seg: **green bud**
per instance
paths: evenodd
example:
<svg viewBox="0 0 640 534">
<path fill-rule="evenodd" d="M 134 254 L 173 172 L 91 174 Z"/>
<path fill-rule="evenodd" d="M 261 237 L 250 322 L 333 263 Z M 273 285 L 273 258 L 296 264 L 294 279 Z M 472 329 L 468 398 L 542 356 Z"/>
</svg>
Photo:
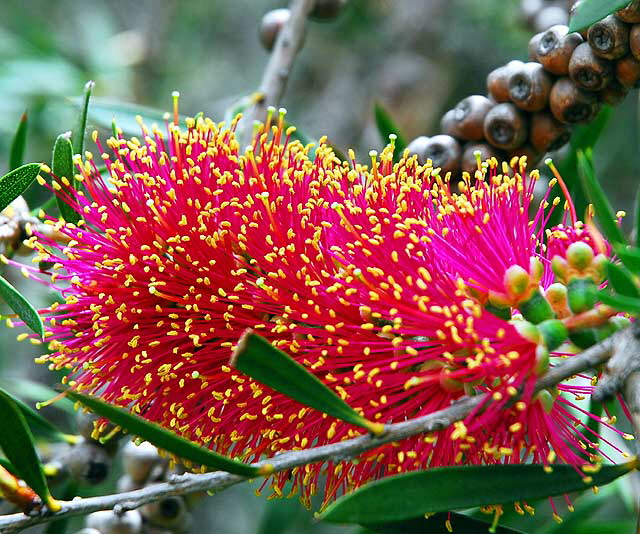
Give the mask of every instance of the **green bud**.
<svg viewBox="0 0 640 534">
<path fill-rule="evenodd" d="M 554 318 L 554 313 L 552 307 L 538 288 L 527 301 L 522 301 L 517 304 L 518 309 L 526 320 L 532 323 L 537 324 L 550 319 Z"/>
<path fill-rule="evenodd" d="M 537 325 L 546 346 L 550 351 L 554 350 L 567 340 L 569 333 L 567 328 L 562 321 L 555 319 L 550 319 L 545 321 L 544 321 Z"/>
<path fill-rule="evenodd" d="M 549 351 L 543 344 L 539 344 L 536 349 L 536 363 L 534 369 L 535 373 L 539 376 L 545 374 L 549 369 L 550 359 L 550 355 Z"/>
<path fill-rule="evenodd" d="M 575 330 L 569 332 L 569 338 L 578 348 L 582 349 L 586 349 L 592 346 L 597 343 L 598 339 L 595 330 L 592 328 L 585 328 L 581 329 Z"/>
<path fill-rule="evenodd" d="M 566 282 L 567 276 L 568 265 L 565 259 L 557 255 L 552 258 L 551 265 L 552 270 L 556 277 L 559 282 Z"/>
<path fill-rule="evenodd" d="M 555 401 L 558 395 L 558 391 L 557 388 L 553 388 L 553 392 L 548 389 L 544 389 L 540 391 L 534 396 L 533 401 L 536 402 L 536 401 L 541 403 L 545 411 L 549 413 L 552 411 Z"/>
<path fill-rule="evenodd" d="M 531 278 L 525 269 L 518 265 L 513 265 L 506 270 L 504 277 L 504 286 L 510 296 L 517 297 L 525 293 L 530 286 Z"/>
<path fill-rule="evenodd" d="M 485 306 L 485 310 L 500 318 L 509 321 L 512 316 L 510 307 L 503 307 L 497 306 L 489 302 Z"/>
<path fill-rule="evenodd" d="M 569 307 L 574 314 L 581 313 L 593 309 L 597 300 L 597 285 L 591 278 L 574 278 L 569 282 L 567 287 L 568 291 L 568 301 Z"/>
<path fill-rule="evenodd" d="M 532 323 L 525 320 L 518 319 L 510 320 L 510 324 L 512 324 L 520 336 L 525 339 L 531 342 L 538 344 L 542 341 L 542 337 L 536 325 L 532 324 Z"/>
<path fill-rule="evenodd" d="M 572 267 L 579 271 L 584 271 L 590 266 L 594 258 L 594 253 L 592 248 L 587 243 L 580 241 L 573 243 L 567 248 L 566 255 L 567 263 Z"/>
</svg>

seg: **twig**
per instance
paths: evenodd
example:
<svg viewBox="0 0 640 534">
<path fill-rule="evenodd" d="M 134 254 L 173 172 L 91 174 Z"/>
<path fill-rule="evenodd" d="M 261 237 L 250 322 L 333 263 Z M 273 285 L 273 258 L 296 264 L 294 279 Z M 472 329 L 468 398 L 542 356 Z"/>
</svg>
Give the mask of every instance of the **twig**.
<svg viewBox="0 0 640 534">
<path fill-rule="evenodd" d="M 20 513 L 0 517 L 0 532 L 7 532 L 60 518 L 90 513 L 94 511 L 112 509 L 117 506 L 119 510 L 125 511 L 168 496 L 207 491 L 220 491 L 248 479 L 242 476 L 221 472 L 175 475 L 169 482 L 154 484 L 138 490 L 104 496 L 81 499 L 62 503 L 62 510 L 56 513 L 30 517 Z M 317 462 L 346 460 L 387 443 L 398 441 L 414 435 L 441 430 L 464 418 L 486 400 L 487 396 L 477 396 L 463 399 L 440 411 L 404 422 L 387 425 L 387 432 L 380 436 L 364 435 L 340 442 L 303 450 L 286 452 L 253 465 L 271 464 L 276 472 Z M 536 391 L 552 386 L 574 375 L 604 363 L 610 357 L 613 348 L 621 341 L 621 336 L 630 335 L 628 328 L 581 353 L 567 359 L 552 369 L 536 383 Z"/>
<path fill-rule="evenodd" d="M 254 105 L 246 110 L 241 138 L 245 139 L 250 134 L 255 120 L 264 121 L 268 106 L 278 106 L 286 87 L 295 58 L 303 43 L 307 22 L 307 16 L 314 4 L 314 0 L 292 0 L 290 7 L 290 17 L 284 25 L 278 35 L 258 89 L 259 97 Z"/>
</svg>

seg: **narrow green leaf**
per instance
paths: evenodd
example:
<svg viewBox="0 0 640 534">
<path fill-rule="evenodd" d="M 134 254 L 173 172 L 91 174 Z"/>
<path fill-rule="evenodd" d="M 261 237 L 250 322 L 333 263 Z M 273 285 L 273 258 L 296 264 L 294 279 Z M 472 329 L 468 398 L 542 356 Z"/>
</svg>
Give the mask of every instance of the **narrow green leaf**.
<svg viewBox="0 0 640 534">
<path fill-rule="evenodd" d="M 14 475 L 17 475 L 17 472 L 15 468 L 11 463 L 10 461 L 5 458 L 0 457 L 0 466 L 1 466 L 8 471 Z"/>
<path fill-rule="evenodd" d="M 65 196 L 71 201 L 75 200 L 74 190 L 78 187 L 74 177 L 75 173 L 73 162 L 73 147 L 70 139 L 71 131 L 58 135 L 54 145 L 52 157 L 52 171 L 61 187 L 60 193 Z M 67 203 L 62 196 L 56 195 L 56 199 L 60 213 L 64 220 L 71 223 L 76 224 L 81 218 L 74 208 Z M 71 185 L 65 186 L 62 177 L 66 178 Z"/>
<path fill-rule="evenodd" d="M 470 517 L 460 513 L 452 512 L 440 512 L 426 518 L 421 517 L 386 523 L 374 524 L 363 523 L 362 525 L 377 534 L 452 534 L 479 534 L 492 532 L 494 534 L 525 534 L 520 531 L 507 527 L 498 525 L 495 530 L 491 530 L 491 523 Z M 451 524 L 451 531 L 446 525 L 448 519 Z"/>
<path fill-rule="evenodd" d="M 376 102 L 374 105 L 374 113 L 376 125 L 383 142 L 388 143 L 390 139 L 389 135 L 395 135 L 396 137 L 395 142 L 394 161 L 397 161 L 404 151 L 407 145 L 406 139 L 404 137 L 401 133 L 399 128 L 393 119 L 384 107 L 380 103 Z"/>
<path fill-rule="evenodd" d="M 52 399 L 60 396 L 59 392 L 38 382 L 23 378 L 16 377 L 6 378 L 2 381 L 3 387 L 9 391 L 13 396 L 17 396 L 21 398 L 34 403 L 38 410 L 42 403 L 47 403 Z M 75 420 L 77 412 L 74 406 L 74 402 L 64 397 L 58 399 L 52 406 L 64 412 Z"/>
<path fill-rule="evenodd" d="M 369 421 L 360 415 L 342 399 L 305 368 L 293 360 L 290 356 L 276 348 L 268 341 L 249 329 L 243 334 L 229 364 L 253 379 L 305 405 L 344 421 L 364 428 L 376 434 L 384 432 L 384 425 Z"/>
<path fill-rule="evenodd" d="M 606 265 L 606 275 L 611 288 L 617 293 L 623 296 L 636 298 L 640 298 L 640 291 L 634 281 L 632 276 L 626 268 L 610 261 Z"/>
<path fill-rule="evenodd" d="M 95 84 L 91 80 L 85 84 L 82 100 L 82 105 L 80 109 L 80 114 L 78 120 L 78 125 L 72 138 L 73 153 L 83 155 L 85 133 L 86 129 L 90 98 Z"/>
<path fill-rule="evenodd" d="M 42 339 L 44 338 L 44 326 L 41 317 L 32 305 L 27 301 L 25 297 L 12 286 L 4 277 L 0 276 L 0 296 L 6 303 L 24 322 L 31 329 Z"/>
<path fill-rule="evenodd" d="M 0 433 L 0 446 L 9 461 L 14 467 L 19 476 L 46 503 L 55 510 L 56 506 L 50 494 L 40 460 L 36 452 L 33 437 L 26 422 L 23 414 L 14 400 L 3 391 L 0 391 L 0 421 L 2 421 L 3 427 Z"/>
<path fill-rule="evenodd" d="M 36 433 L 39 433 L 55 441 L 69 442 L 73 436 L 65 434 L 59 430 L 51 423 L 20 399 L 12 395 L 7 391 L 0 387 L 0 392 L 7 396 L 11 397 L 18 408 L 21 412 L 32 431 Z"/>
<path fill-rule="evenodd" d="M 41 167 L 40 163 L 30 163 L 14 169 L 0 178 L 0 211 L 4 210 L 9 204 L 24 192 L 35 179 L 40 171 Z"/>
<path fill-rule="evenodd" d="M 107 403 L 97 398 L 76 392 L 68 389 L 66 395 L 79 402 L 97 414 L 107 419 L 128 432 L 144 439 L 159 448 L 171 453 L 180 458 L 214 469 L 249 477 L 257 476 L 263 474 L 270 474 L 265 471 L 213 452 L 173 433 L 169 430 L 129 412 L 124 409 Z"/>
<path fill-rule="evenodd" d="M 604 235 L 610 243 L 627 243 L 621 230 L 616 221 L 615 214 L 601 186 L 596 177 L 592 159 L 592 154 L 591 150 L 577 152 L 578 166 L 584 189 L 595 210 L 595 216 L 599 223 Z"/>
<path fill-rule="evenodd" d="M 640 187 L 638 187 L 636 194 L 634 208 L 634 219 L 635 241 L 635 246 L 640 248 Z"/>
<path fill-rule="evenodd" d="M 640 248 L 620 245 L 613 247 L 616 255 L 629 270 L 636 275 L 640 275 Z"/>
<path fill-rule="evenodd" d="M 330 504 L 319 518 L 332 522 L 373 523 L 405 520 L 425 514 L 519 501 L 528 501 L 583 490 L 593 486 L 603 486 L 637 467 L 637 458 L 627 463 L 602 467 L 598 472 L 590 474 L 588 483 L 569 465 L 552 465 L 552 471 L 547 473 L 542 465 L 530 465 L 459 466 L 436 468 L 388 477 L 366 485 Z"/>
<path fill-rule="evenodd" d="M 621 295 L 614 294 L 604 291 L 600 291 L 597 296 L 601 302 L 618 310 L 631 313 L 640 313 L 640 299 Z"/>
<path fill-rule="evenodd" d="M 15 134 L 10 148 L 9 167 L 10 171 L 19 167 L 23 164 L 26 145 L 28 120 L 26 110 L 22 116 Z"/>
<path fill-rule="evenodd" d="M 592 25 L 612 13 L 624 7 L 629 4 L 629 0 L 582 0 L 576 5 L 576 9 L 571 18 L 569 26 L 569 32 L 575 32 Z"/>
</svg>

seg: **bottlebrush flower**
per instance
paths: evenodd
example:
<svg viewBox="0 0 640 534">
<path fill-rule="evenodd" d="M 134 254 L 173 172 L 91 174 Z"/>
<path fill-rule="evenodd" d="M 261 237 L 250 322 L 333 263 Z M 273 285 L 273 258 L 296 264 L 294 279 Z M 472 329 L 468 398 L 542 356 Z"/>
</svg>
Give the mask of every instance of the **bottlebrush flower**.
<svg viewBox="0 0 640 534">
<path fill-rule="evenodd" d="M 214 450 L 250 461 L 285 451 L 333 442 L 357 435 L 360 430 L 307 408 L 239 374 L 226 363 L 243 330 L 250 327 L 295 358 L 370 420 L 394 423 L 442 409 L 465 394 L 492 393 L 493 404 L 451 427 L 429 436 L 418 436 L 365 453 L 357 463 L 314 465 L 275 475 L 274 489 L 279 495 L 290 480 L 306 501 L 316 491 L 322 470 L 327 474 L 325 498 L 377 477 L 429 466 L 559 460 L 579 466 L 593 459 L 584 449 L 598 450 L 572 412 L 570 401 L 554 393 L 533 395 L 534 381 L 546 368 L 537 342 L 522 336 L 512 323 L 484 310 L 482 292 L 504 290 L 505 271 L 514 264 L 527 269 L 540 246 L 543 210 L 529 222 L 533 176 L 491 164 L 477 181 L 468 179 L 458 192 L 429 165 L 419 165 L 414 156 L 392 165 L 392 147 L 372 156 L 372 166 L 340 161 L 322 140 L 311 159 L 308 148 L 290 139 L 281 119 L 258 132 L 251 147 L 242 152 L 232 130 L 203 119 L 190 119 L 186 130 L 170 125 L 168 136 L 144 129 L 142 139 L 109 139 L 112 156 L 98 144 L 110 176 L 104 177 L 91 157 L 78 165 L 85 191 L 77 191 L 75 205 L 84 220 L 77 225 L 51 222 L 70 242 L 61 245 L 43 236 L 38 239 L 40 258 L 56 262 L 51 282 L 59 286 L 66 301 L 45 311 L 51 352 L 40 359 L 56 369 L 70 368 L 69 386 L 128 408 Z M 523 395 L 512 407 L 510 400 L 522 389 Z M 577 395 L 575 386 L 560 388 Z"/>
</svg>

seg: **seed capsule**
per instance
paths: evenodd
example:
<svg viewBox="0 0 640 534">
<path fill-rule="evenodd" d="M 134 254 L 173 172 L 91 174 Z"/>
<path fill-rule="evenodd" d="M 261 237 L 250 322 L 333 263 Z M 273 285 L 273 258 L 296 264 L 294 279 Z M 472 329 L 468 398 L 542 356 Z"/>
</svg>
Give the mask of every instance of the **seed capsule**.
<svg viewBox="0 0 640 534">
<path fill-rule="evenodd" d="M 336 18 L 342 11 L 347 4 L 347 0 L 315 0 L 314 5 L 309 15 L 312 18 L 321 21 L 327 21 Z"/>
<path fill-rule="evenodd" d="M 640 23 L 640 0 L 634 0 L 626 7 L 616 12 L 616 16 L 621 20 L 627 23 Z"/>
<path fill-rule="evenodd" d="M 460 165 L 462 171 L 470 173 L 472 176 L 478 168 L 476 156 L 476 152 L 480 152 L 480 161 L 483 162 L 494 157 L 500 160 L 501 153 L 497 149 L 486 143 L 482 143 L 470 142 L 465 145 L 462 153 Z"/>
<path fill-rule="evenodd" d="M 625 87 L 616 80 L 614 80 L 604 89 L 598 93 L 602 102 L 612 106 L 616 105 L 623 101 L 627 94 L 628 94 L 629 88 Z"/>
<path fill-rule="evenodd" d="M 261 43 L 266 50 L 271 51 L 274 45 L 278 35 L 284 25 L 289 19 L 291 14 L 289 9 L 285 8 L 270 10 L 264 15 L 260 24 L 259 35 Z"/>
<path fill-rule="evenodd" d="M 545 32 L 539 32 L 532 37 L 529 41 L 528 46 L 528 59 L 531 61 L 538 61 L 538 48 L 541 40 Z"/>
<path fill-rule="evenodd" d="M 179 527 L 183 530 L 187 530 L 190 522 L 190 515 L 183 498 L 176 496 L 170 496 L 163 499 L 146 504 L 140 509 L 141 513 L 147 522 L 155 526 L 173 529 Z"/>
<path fill-rule="evenodd" d="M 104 534 L 137 534 L 141 533 L 143 527 L 141 514 L 136 510 L 130 510 L 118 515 L 113 511 L 97 511 L 86 516 L 86 527 L 95 529 Z"/>
<path fill-rule="evenodd" d="M 523 62 L 515 60 L 493 70 L 487 77 L 487 87 L 489 95 L 498 103 L 509 101 L 509 87 L 508 83 L 511 75 L 514 70 L 523 64 Z"/>
<path fill-rule="evenodd" d="M 587 37 L 588 41 L 595 54 L 606 59 L 613 60 L 621 58 L 629 52 L 629 26 L 614 15 L 610 15 L 589 27 Z"/>
<path fill-rule="evenodd" d="M 410 155 L 416 155 L 419 163 L 424 164 L 426 160 L 425 160 L 424 156 L 427 146 L 429 142 L 429 137 L 425 136 L 419 136 L 411 141 L 406 148 L 406 149 Z"/>
<path fill-rule="evenodd" d="M 634 87 L 640 79 L 640 61 L 632 56 L 627 56 L 617 61 L 615 67 L 616 79 L 623 87 L 630 88 Z"/>
<path fill-rule="evenodd" d="M 459 162 L 461 154 L 461 149 L 459 143 L 451 136 L 442 134 L 431 137 L 425 145 L 423 155 L 424 161 L 431 160 L 434 168 L 440 167 L 443 175 L 450 172 L 456 172 L 459 168 Z"/>
<path fill-rule="evenodd" d="M 480 140 L 484 138 L 483 129 L 484 119 L 487 113 L 494 105 L 487 97 L 479 95 L 471 95 L 461 101 L 451 110 L 444 115 L 441 125 L 442 133 L 467 140 Z"/>
<path fill-rule="evenodd" d="M 523 64 L 512 72 L 508 82 L 510 98 L 518 107 L 527 111 L 539 111 L 546 107 L 553 82 L 551 75 L 546 72 L 541 64 L 536 62 L 529 62 Z"/>
<path fill-rule="evenodd" d="M 568 74 L 570 60 L 575 48 L 584 41 L 578 32 L 568 33 L 568 27 L 564 25 L 556 25 L 541 34 L 541 38 L 536 51 L 536 58 L 544 67 L 548 71 L 559 76 Z"/>
<path fill-rule="evenodd" d="M 550 96 L 550 109 L 555 118 L 561 122 L 567 124 L 573 124 L 577 123 L 588 122 L 594 118 L 599 108 L 598 98 L 595 93 L 580 89 L 571 79 L 565 77 L 557 80 L 552 89 Z"/>
<path fill-rule="evenodd" d="M 111 465 L 111 460 L 106 450 L 95 442 L 87 441 L 81 442 L 73 446 L 61 462 L 69 471 L 73 478 L 83 483 L 91 485 L 95 485 L 99 484 L 105 480 L 109 473 Z"/>
<path fill-rule="evenodd" d="M 544 154 L 541 153 L 529 144 L 527 143 L 522 146 L 507 153 L 507 161 L 509 161 L 514 157 L 526 157 L 527 166 L 532 169 L 540 160 Z"/>
<path fill-rule="evenodd" d="M 504 103 L 494 106 L 486 115 L 484 125 L 484 131 L 485 137 L 491 145 L 504 150 L 512 150 L 524 144 L 527 134 L 527 120 L 526 115 L 512 104 L 508 103 Z"/>
<path fill-rule="evenodd" d="M 635 24 L 637 25 L 632 26 L 630 31 L 629 38 L 630 49 L 631 53 L 636 59 L 640 60 L 640 24 Z"/>
<path fill-rule="evenodd" d="M 580 88 L 591 91 L 598 91 L 603 89 L 613 78 L 613 63 L 595 55 L 589 44 L 585 42 L 576 47 L 572 55 L 569 65 L 569 76 Z"/>
<path fill-rule="evenodd" d="M 122 461 L 124 470 L 136 484 L 142 484 L 147 481 L 152 470 L 155 466 L 166 462 L 158 453 L 157 448 L 148 442 L 143 442 L 137 446 L 133 441 L 129 441 L 123 448 L 122 453 Z"/>
<path fill-rule="evenodd" d="M 569 129 L 563 124 L 553 117 L 551 113 L 547 111 L 542 111 L 532 115 L 529 136 L 529 141 L 532 147 L 537 151 L 543 154 L 547 152 L 556 150 L 562 147 L 569 141 L 570 135 Z"/>
</svg>

